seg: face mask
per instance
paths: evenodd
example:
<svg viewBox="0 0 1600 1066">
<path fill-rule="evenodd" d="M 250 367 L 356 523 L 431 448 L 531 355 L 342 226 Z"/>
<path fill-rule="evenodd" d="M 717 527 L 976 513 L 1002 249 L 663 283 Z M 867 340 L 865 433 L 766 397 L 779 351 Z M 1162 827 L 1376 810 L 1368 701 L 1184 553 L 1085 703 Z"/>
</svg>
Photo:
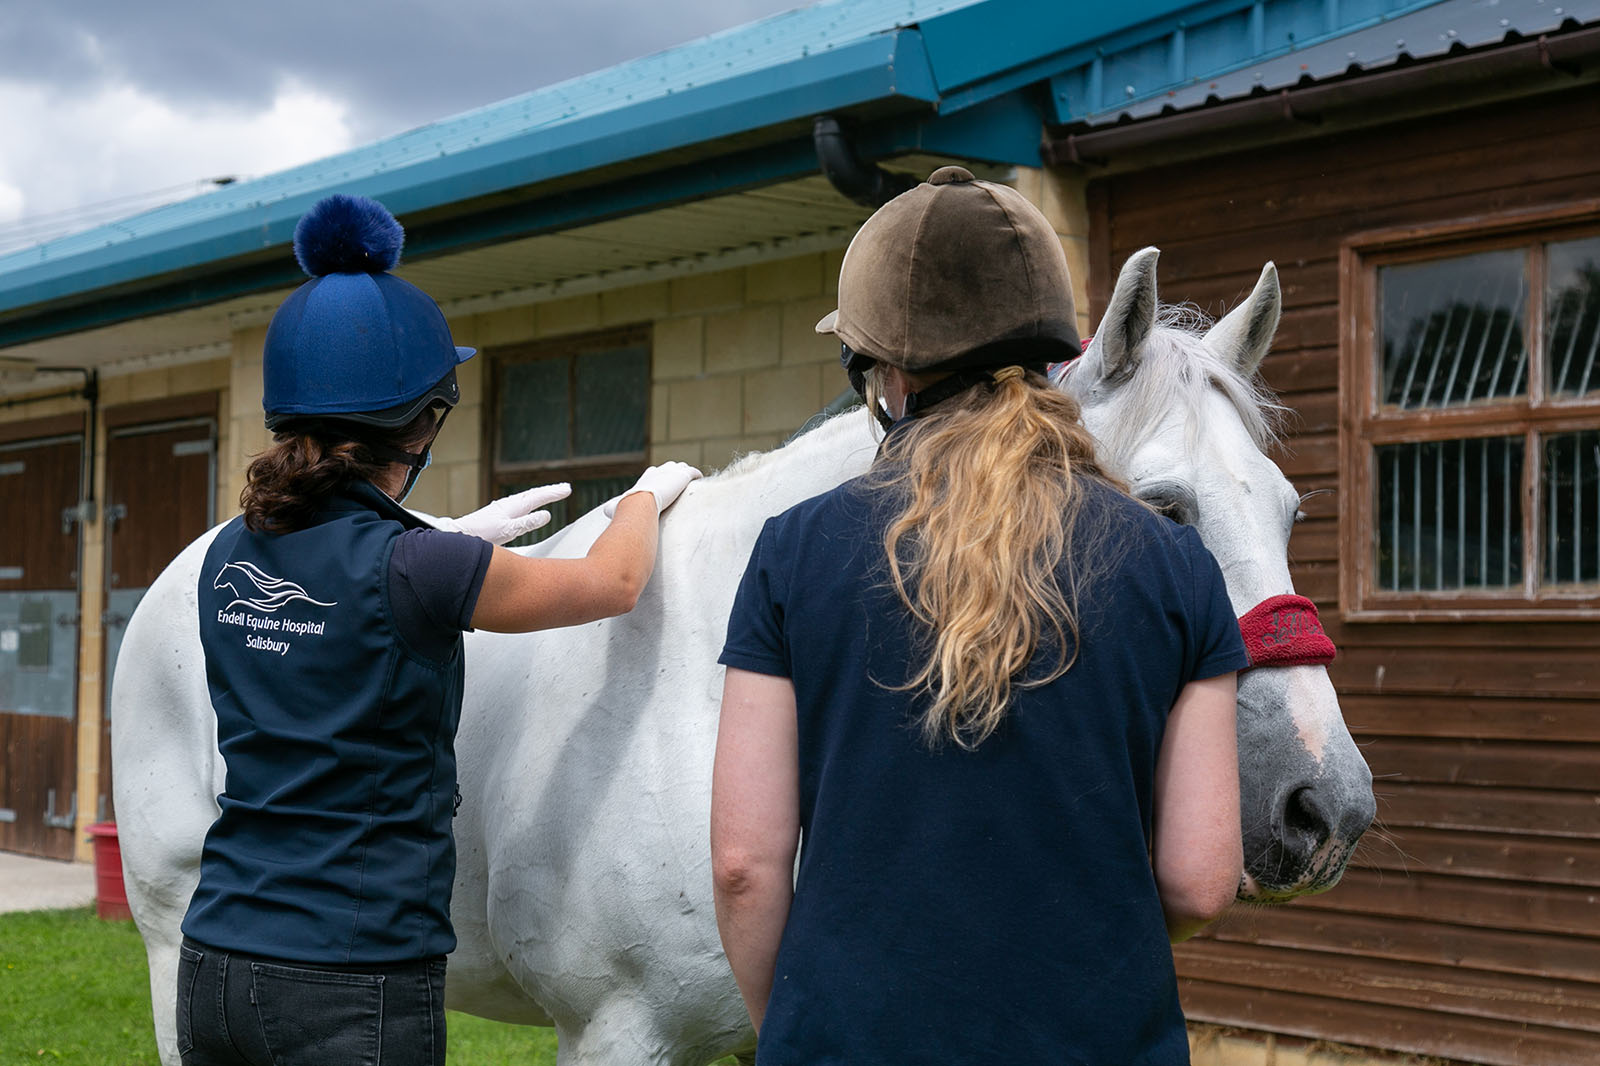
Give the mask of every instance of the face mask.
<svg viewBox="0 0 1600 1066">
<path fill-rule="evenodd" d="M 407 466 L 409 470 L 403 487 L 399 495 L 395 497 L 396 502 L 403 504 L 413 489 L 422 471 L 431 465 L 431 448 L 441 429 L 450 410 L 447 409 L 439 413 L 434 426 L 433 435 L 422 453 L 409 453 L 381 444 L 369 443 L 368 448 L 375 457 Z"/>
<path fill-rule="evenodd" d="M 395 501 L 402 505 L 410 494 L 422 472 L 431 465 L 431 448 L 422 455 L 420 465 L 413 466 L 408 474 L 404 487 Z"/>
</svg>

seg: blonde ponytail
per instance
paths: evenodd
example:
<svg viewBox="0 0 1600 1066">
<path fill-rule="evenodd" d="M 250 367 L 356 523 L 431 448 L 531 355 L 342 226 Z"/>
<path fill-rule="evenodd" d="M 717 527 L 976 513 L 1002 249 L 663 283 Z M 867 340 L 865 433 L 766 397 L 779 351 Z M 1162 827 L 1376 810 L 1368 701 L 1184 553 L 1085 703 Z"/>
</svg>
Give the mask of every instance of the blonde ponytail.
<svg viewBox="0 0 1600 1066">
<path fill-rule="evenodd" d="M 1013 686 L 1038 687 L 1063 675 L 1077 659 L 1078 602 L 1083 576 L 1072 561 L 1085 553 L 1073 551 L 1084 473 L 1118 485 L 1096 461 L 1093 439 L 1082 426 L 1076 401 L 1020 367 L 1006 367 L 993 374 L 994 385 L 981 384 L 946 400 L 887 441 L 872 474 L 876 487 L 900 489 L 907 501 L 885 530 L 884 543 L 891 584 L 912 615 L 928 657 L 897 689 L 917 693 L 929 700 L 919 728 L 930 748 L 949 740 L 966 749 L 975 748 L 998 728 L 1011 702 Z M 868 374 L 869 396 L 882 395 L 876 371 Z M 1048 649 L 1049 662 L 1033 663 L 1041 648 Z"/>
</svg>

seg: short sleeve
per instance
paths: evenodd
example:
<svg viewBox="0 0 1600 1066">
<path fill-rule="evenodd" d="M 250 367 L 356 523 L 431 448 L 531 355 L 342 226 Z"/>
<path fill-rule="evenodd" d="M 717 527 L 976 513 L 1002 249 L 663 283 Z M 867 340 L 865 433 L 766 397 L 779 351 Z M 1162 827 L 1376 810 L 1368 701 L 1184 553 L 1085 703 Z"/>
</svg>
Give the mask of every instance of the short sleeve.
<svg viewBox="0 0 1600 1066">
<path fill-rule="evenodd" d="M 476 537 L 430 529 L 412 529 L 397 536 L 389 567 L 390 602 L 397 630 L 409 646 L 429 660 L 441 661 L 450 658 L 461 632 L 471 630 L 471 621 L 493 551 L 493 545 Z"/>
<path fill-rule="evenodd" d="M 769 518 L 756 542 L 735 597 L 728 625 L 726 641 L 719 662 L 726 666 L 774 676 L 791 677 L 792 673 L 783 629 L 786 592 L 785 573 L 778 567 L 783 556 L 774 547 L 777 535 L 775 520 Z"/>
<path fill-rule="evenodd" d="M 1200 680 L 1243 669 L 1249 666 L 1249 660 L 1221 571 L 1214 557 L 1192 529 L 1186 528 L 1185 546 L 1189 557 L 1193 587 L 1190 626 L 1194 664 L 1187 681 Z"/>
</svg>

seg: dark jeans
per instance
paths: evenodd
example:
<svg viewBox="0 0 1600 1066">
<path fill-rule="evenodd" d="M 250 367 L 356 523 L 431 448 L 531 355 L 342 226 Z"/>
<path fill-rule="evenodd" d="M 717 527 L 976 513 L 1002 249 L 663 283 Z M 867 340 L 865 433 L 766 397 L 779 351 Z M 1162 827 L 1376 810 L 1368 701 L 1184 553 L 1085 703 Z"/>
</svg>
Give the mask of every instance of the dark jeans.
<svg viewBox="0 0 1600 1066">
<path fill-rule="evenodd" d="M 439 959 L 372 966 L 324 967 L 222 951 L 185 938 L 180 949 L 177 996 L 177 1044 L 183 1066 L 445 1066 L 446 1040 L 443 998 L 446 961 Z"/>
</svg>

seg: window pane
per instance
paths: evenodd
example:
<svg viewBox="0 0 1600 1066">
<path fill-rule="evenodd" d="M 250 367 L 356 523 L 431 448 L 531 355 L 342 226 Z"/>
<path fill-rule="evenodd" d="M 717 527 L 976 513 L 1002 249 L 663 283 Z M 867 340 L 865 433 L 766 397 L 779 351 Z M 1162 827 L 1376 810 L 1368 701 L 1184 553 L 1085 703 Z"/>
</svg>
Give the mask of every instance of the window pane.
<svg viewBox="0 0 1600 1066">
<path fill-rule="evenodd" d="M 499 462 L 568 459 L 568 372 L 570 364 L 567 359 L 544 359 L 506 365 L 502 374 L 497 414 L 500 436 Z"/>
<path fill-rule="evenodd" d="M 1550 339 L 1546 359 L 1550 395 L 1582 395 L 1600 390 L 1600 370 L 1596 366 L 1600 345 L 1600 237 L 1550 244 L 1547 248 L 1547 303 Z"/>
<path fill-rule="evenodd" d="M 648 423 L 649 373 L 647 348 L 641 346 L 585 353 L 577 356 L 575 454 L 581 457 L 643 451 L 646 445 L 646 427 Z"/>
<path fill-rule="evenodd" d="M 549 524 L 512 542 L 512 546 L 525 546 L 541 541 L 601 504 L 632 487 L 637 480 L 637 473 L 628 475 L 571 480 L 573 495 L 548 507 L 553 519 Z M 549 482 L 547 481 L 511 481 L 502 483 L 495 488 L 497 496 L 507 495 Z"/>
<path fill-rule="evenodd" d="M 1388 445 L 1376 447 L 1376 587 L 1390 591 L 1428 591 L 1515 586 L 1521 583 L 1523 559 L 1521 501 L 1523 438 L 1507 437 Z"/>
<path fill-rule="evenodd" d="M 1591 430 L 1545 437 L 1542 476 L 1545 502 L 1544 531 L 1544 582 L 1549 583 L 1592 583 L 1600 581 L 1600 431 Z"/>
<path fill-rule="evenodd" d="M 1512 249 L 1379 269 L 1378 276 L 1380 306 L 1381 404 L 1408 409 L 1454 406 L 1522 395 L 1526 392 L 1525 305 L 1524 252 Z"/>
</svg>

